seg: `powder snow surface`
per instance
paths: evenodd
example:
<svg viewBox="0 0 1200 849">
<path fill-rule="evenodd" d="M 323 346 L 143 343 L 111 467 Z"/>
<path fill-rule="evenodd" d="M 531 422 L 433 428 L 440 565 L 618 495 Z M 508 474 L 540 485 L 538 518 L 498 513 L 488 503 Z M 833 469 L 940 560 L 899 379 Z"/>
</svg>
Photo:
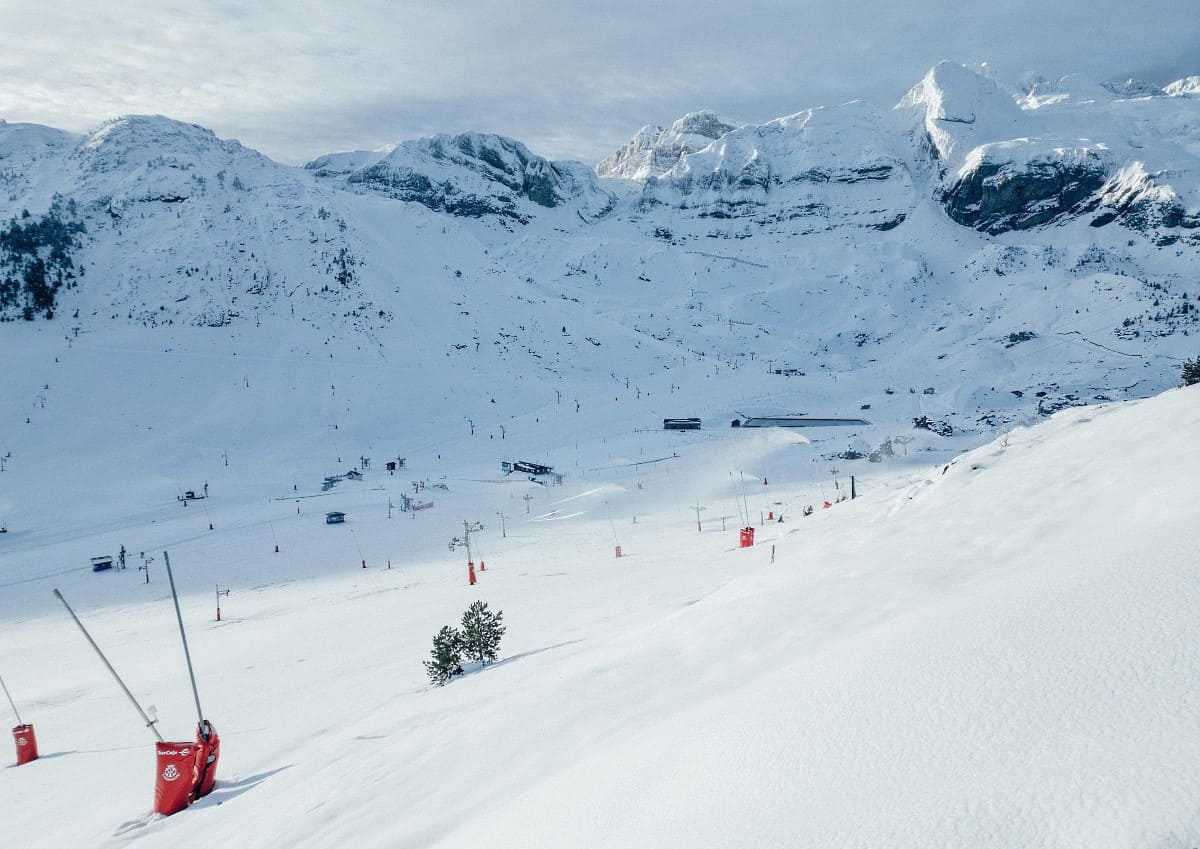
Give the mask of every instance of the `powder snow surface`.
<svg viewBox="0 0 1200 849">
<path fill-rule="evenodd" d="M 1132 847 L 1189 849 L 1200 842 L 1200 580 L 1197 559 L 1200 388 L 1173 390 L 1145 401 L 1072 409 L 957 457 L 916 441 L 880 464 L 828 461 L 842 436 L 706 425 L 694 434 L 630 428 L 633 399 L 593 405 L 593 418 L 555 400 L 510 421 L 506 440 L 425 414 L 418 398 L 369 391 L 378 375 L 365 359 L 356 382 L 315 390 L 324 374 L 248 343 L 234 366 L 182 333 L 169 351 L 140 350 L 117 332 L 75 345 L 14 329 L 26 364 L 77 357 L 23 426 L 5 431 L 15 447 L 0 481 L 0 672 L 40 742 L 41 760 L 0 771 L 5 846 L 308 849 L 394 847 Z M 58 586 L 168 739 L 191 738 L 196 718 L 162 563 L 165 548 L 175 571 L 204 710 L 224 741 L 216 791 L 170 819 L 152 816 L 153 739 L 50 592 Z M 508 627 L 498 663 L 432 688 L 422 667 L 435 633 L 477 598 L 502 611 Z M 499 461 L 527 454 L 568 473 L 560 488 L 500 474 Z M 466 518 L 486 525 L 473 539 L 480 583 L 467 586 L 464 551 L 446 549 Z M 363 479 L 320 492 L 321 476 L 345 471 L 363 452 L 374 458 Z M 416 495 L 434 508 L 386 516 L 416 479 L 440 484 Z M 129 549 L 126 572 L 92 574 L 88 557 Z M 43 383 L 34 367 L 3 376 L 9 398 Z M 737 493 L 757 530 L 756 546 L 739 550 Z M 211 498 L 182 505 L 174 496 L 208 481 Z M 310 380 L 308 394 L 253 390 Z M 408 468 L 390 477 L 382 463 L 403 450 Z M 328 509 L 348 512 L 345 526 L 323 524 Z M 853 473 L 860 498 L 842 502 Z M 215 622 L 216 589 L 230 589 Z M 153 556 L 146 584 L 138 552 Z"/>
</svg>

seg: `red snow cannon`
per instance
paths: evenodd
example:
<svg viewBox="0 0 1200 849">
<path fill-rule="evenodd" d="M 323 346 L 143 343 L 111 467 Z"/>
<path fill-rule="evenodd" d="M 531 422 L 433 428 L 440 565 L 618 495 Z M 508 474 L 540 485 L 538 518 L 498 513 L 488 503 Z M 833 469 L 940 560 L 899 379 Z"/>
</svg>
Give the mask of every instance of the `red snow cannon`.
<svg viewBox="0 0 1200 849">
<path fill-rule="evenodd" d="M 192 795 L 193 801 L 209 794 L 215 786 L 217 766 L 220 753 L 220 741 L 219 736 L 209 721 L 205 720 L 198 726 L 194 767 L 194 787 Z"/>
<path fill-rule="evenodd" d="M 17 765 L 22 765 L 34 760 L 39 757 L 36 739 L 33 726 L 29 724 L 14 726 L 13 731 L 14 740 L 16 745 Z"/>
<path fill-rule="evenodd" d="M 154 812 L 167 816 L 171 815 L 187 807 L 195 784 L 195 765 L 197 746 L 190 741 L 182 742 L 156 742 L 156 773 Z"/>
</svg>

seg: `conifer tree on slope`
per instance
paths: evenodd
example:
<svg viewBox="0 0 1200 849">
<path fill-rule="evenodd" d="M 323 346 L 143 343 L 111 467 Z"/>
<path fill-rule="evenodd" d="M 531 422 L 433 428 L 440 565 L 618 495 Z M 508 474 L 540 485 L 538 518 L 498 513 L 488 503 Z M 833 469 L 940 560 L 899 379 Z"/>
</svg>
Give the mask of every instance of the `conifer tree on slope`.
<svg viewBox="0 0 1200 849">
<path fill-rule="evenodd" d="M 1181 375 L 1184 387 L 1200 383 L 1200 356 L 1197 356 L 1195 360 L 1185 360 L 1182 369 Z"/>
<path fill-rule="evenodd" d="M 432 659 L 423 663 L 432 682 L 441 687 L 455 675 L 464 673 L 461 665 L 462 649 L 462 635 L 451 626 L 444 626 L 433 639 Z"/>
<path fill-rule="evenodd" d="M 501 637 L 505 632 L 502 611 L 491 612 L 485 602 L 476 601 L 464 612 L 461 623 L 462 649 L 466 658 L 485 664 L 496 661 Z"/>
</svg>

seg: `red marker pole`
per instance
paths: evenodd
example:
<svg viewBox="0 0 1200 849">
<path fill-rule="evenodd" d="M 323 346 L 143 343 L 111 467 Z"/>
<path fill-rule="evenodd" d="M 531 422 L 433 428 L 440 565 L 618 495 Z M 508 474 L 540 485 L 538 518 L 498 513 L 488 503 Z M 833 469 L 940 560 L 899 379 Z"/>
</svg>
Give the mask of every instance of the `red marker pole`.
<svg viewBox="0 0 1200 849">
<path fill-rule="evenodd" d="M 221 621 L 221 614 L 220 601 L 222 596 L 229 596 L 230 589 L 222 590 L 216 584 L 216 621 Z"/>
</svg>

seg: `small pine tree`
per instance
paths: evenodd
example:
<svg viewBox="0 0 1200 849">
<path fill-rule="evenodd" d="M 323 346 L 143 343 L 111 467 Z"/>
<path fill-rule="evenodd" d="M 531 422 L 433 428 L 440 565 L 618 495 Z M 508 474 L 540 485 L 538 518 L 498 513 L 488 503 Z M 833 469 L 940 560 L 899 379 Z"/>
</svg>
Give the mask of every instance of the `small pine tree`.
<svg viewBox="0 0 1200 849">
<path fill-rule="evenodd" d="M 461 665 L 462 649 L 462 635 L 451 626 L 444 626 L 433 639 L 432 659 L 423 662 L 432 683 L 441 687 L 455 675 L 464 673 Z"/>
<path fill-rule="evenodd" d="M 1200 355 L 1194 360 L 1185 360 L 1181 375 L 1184 387 L 1200 383 Z"/>
<path fill-rule="evenodd" d="M 462 649 L 466 658 L 485 664 L 496 661 L 501 637 L 505 632 L 502 611 L 491 612 L 485 602 L 476 601 L 464 612 L 461 623 Z"/>
</svg>

